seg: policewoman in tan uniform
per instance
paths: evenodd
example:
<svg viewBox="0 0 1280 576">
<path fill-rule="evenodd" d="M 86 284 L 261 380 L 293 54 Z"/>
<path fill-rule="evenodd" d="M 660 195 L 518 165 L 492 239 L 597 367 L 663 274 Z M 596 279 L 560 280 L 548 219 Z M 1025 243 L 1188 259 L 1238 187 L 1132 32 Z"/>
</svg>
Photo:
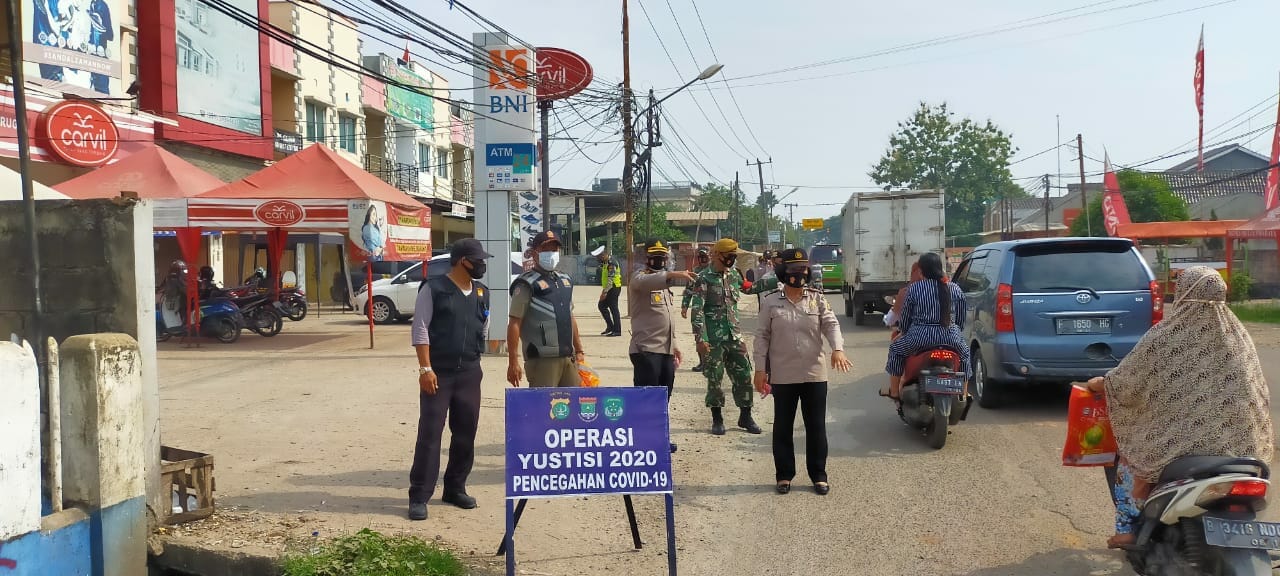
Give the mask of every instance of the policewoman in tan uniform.
<svg viewBox="0 0 1280 576">
<path fill-rule="evenodd" d="M 838 321 L 820 288 L 810 287 L 811 274 L 807 255 L 800 248 L 781 251 L 781 261 L 775 272 L 783 289 L 763 297 L 754 344 L 754 388 L 763 396 L 773 393 L 775 408 L 772 443 L 776 476 L 776 491 L 787 495 L 796 472 L 793 435 L 796 408 L 800 408 L 806 432 L 806 469 L 818 495 L 827 495 L 830 490 L 826 469 L 828 446 L 825 424 L 828 382 L 827 353 L 823 345 L 825 339 L 831 350 L 830 366 L 846 373 L 852 366 L 843 350 L 844 341 Z"/>
<path fill-rule="evenodd" d="M 649 241 L 645 247 L 645 268 L 636 272 L 628 286 L 628 303 L 632 332 L 628 353 L 634 369 L 634 386 L 663 386 L 667 388 L 669 399 L 673 390 L 676 371 L 682 360 L 682 354 L 676 342 L 673 320 L 675 316 L 676 298 L 670 286 L 677 280 L 693 281 L 694 274 L 687 271 L 679 272 L 667 270 L 670 249 L 660 241 Z M 676 447 L 672 442 L 670 450 L 675 451 Z"/>
</svg>

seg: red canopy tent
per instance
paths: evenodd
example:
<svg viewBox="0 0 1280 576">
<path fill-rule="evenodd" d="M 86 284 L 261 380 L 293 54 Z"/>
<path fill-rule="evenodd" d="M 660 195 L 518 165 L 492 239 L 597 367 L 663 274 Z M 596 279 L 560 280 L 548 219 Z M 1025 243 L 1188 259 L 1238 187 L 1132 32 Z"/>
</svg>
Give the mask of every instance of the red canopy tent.
<svg viewBox="0 0 1280 576">
<path fill-rule="evenodd" d="M 139 199 L 160 200 L 185 199 L 225 185 L 223 181 L 156 145 L 148 143 L 143 149 L 117 161 L 55 186 L 56 190 L 74 199 L 115 198 L 127 193 L 135 194 Z M 199 256 L 201 230 L 185 228 L 176 230 L 176 237 L 185 262 L 196 262 Z M 188 273 L 188 310 L 196 310 L 198 306 L 197 277 Z M 194 327 L 199 330 L 198 314 Z"/>
<path fill-rule="evenodd" d="M 135 193 L 141 199 L 165 199 L 188 198 L 225 185 L 223 181 L 163 149 L 152 144 L 140 151 L 132 154 L 117 162 L 99 168 L 53 187 L 74 199 L 115 198 L 124 193 Z"/>
<path fill-rule="evenodd" d="M 1226 247 L 1228 271 L 1229 277 L 1234 258 L 1234 245 L 1237 240 L 1246 240 L 1271 239 L 1277 242 L 1277 247 L 1280 248 L 1280 206 L 1271 209 L 1239 226 L 1228 231 Z"/>
<path fill-rule="evenodd" d="M 279 262 L 283 254 L 288 232 L 342 233 L 352 245 L 360 236 L 360 223 L 370 212 L 379 216 L 379 240 L 384 243 L 369 251 L 373 259 L 426 260 L 430 258 L 430 210 L 417 200 L 356 166 L 322 144 L 314 144 L 242 180 L 204 192 L 186 201 L 186 226 L 197 234 L 204 227 L 226 230 L 267 232 L 269 266 L 274 272 L 272 280 L 273 291 L 278 291 L 281 276 Z M 370 342 L 372 347 L 372 319 L 370 315 Z M 367 247 L 361 243 L 355 246 L 363 252 Z"/>
<path fill-rule="evenodd" d="M 1211 221 L 1181 221 L 1134 223 L 1124 223 L 1117 226 L 1117 236 L 1130 239 L 1135 241 L 1156 239 L 1179 238 L 1201 238 L 1226 237 L 1229 230 L 1245 224 L 1246 220 L 1213 220 Z"/>
</svg>

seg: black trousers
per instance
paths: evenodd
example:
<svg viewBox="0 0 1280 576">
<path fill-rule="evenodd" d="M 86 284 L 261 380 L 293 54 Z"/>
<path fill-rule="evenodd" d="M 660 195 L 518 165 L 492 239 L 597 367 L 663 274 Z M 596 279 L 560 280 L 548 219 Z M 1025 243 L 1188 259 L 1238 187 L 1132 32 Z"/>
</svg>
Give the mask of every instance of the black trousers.
<svg viewBox="0 0 1280 576">
<path fill-rule="evenodd" d="M 451 436 L 448 464 L 443 477 L 445 493 L 465 492 L 466 481 L 473 467 L 475 439 L 480 411 L 482 370 L 478 361 L 455 371 L 441 371 L 437 374 L 438 382 L 436 394 L 420 393 L 420 417 L 413 464 L 410 473 L 410 502 L 427 502 L 433 496 L 440 473 L 441 450 L 443 429 L 447 417 Z"/>
<path fill-rule="evenodd" d="M 635 387 L 650 386 L 665 386 L 668 390 L 668 398 L 670 398 L 673 392 L 676 368 L 674 355 L 649 352 L 630 353 L 630 359 L 633 365 L 634 383 Z"/>
<path fill-rule="evenodd" d="M 621 333 L 622 329 L 619 305 L 619 299 L 622 288 L 616 287 L 612 287 L 607 293 L 604 299 L 599 302 L 598 308 L 602 315 L 606 324 L 606 327 L 609 332 Z"/>
<path fill-rule="evenodd" d="M 790 481 L 796 475 L 793 430 L 796 411 L 798 405 L 803 418 L 806 436 L 806 464 L 808 474 L 812 482 L 827 482 L 826 464 L 828 453 L 828 443 L 825 424 L 827 391 L 827 382 L 810 382 L 799 384 L 781 384 L 772 386 L 775 408 L 772 443 L 777 481 Z"/>
</svg>

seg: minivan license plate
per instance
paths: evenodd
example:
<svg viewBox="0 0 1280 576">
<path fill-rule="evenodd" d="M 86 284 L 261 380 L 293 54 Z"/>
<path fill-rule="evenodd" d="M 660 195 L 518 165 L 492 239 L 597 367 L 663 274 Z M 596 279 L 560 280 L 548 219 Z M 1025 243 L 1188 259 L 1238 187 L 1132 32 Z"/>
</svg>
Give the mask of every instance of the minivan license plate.
<svg viewBox="0 0 1280 576">
<path fill-rule="evenodd" d="M 1058 318 L 1056 321 L 1056 333 L 1060 335 L 1083 334 L 1110 334 L 1112 331 L 1112 322 L 1110 318 Z"/>
<path fill-rule="evenodd" d="M 1207 544 L 1220 547 L 1271 550 L 1280 550 L 1280 524 L 1269 522 L 1233 520 L 1212 517 L 1207 515 L 1202 517 L 1205 531 L 1205 539 Z"/>
</svg>

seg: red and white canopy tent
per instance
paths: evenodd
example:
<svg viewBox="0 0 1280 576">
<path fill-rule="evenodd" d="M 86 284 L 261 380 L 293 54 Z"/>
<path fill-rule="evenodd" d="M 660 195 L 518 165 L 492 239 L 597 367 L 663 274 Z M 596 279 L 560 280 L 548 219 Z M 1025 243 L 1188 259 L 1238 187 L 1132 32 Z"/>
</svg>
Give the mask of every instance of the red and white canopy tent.
<svg viewBox="0 0 1280 576">
<path fill-rule="evenodd" d="M 1280 248 L 1280 205 L 1266 211 L 1262 214 L 1227 232 L 1226 255 L 1229 276 L 1233 264 L 1235 244 L 1237 240 L 1265 240 L 1270 239 L 1277 242 L 1277 247 Z"/>
<path fill-rule="evenodd" d="M 356 166 L 322 144 L 314 144 L 244 179 L 187 198 L 162 220 L 157 215 L 157 227 L 176 228 L 179 237 L 198 238 L 203 228 L 242 232 L 266 231 L 269 268 L 274 271 L 273 290 L 279 291 L 280 263 L 289 232 L 340 233 L 368 260 L 428 260 L 430 256 L 430 209 L 410 196 Z M 370 345 L 373 346 L 372 320 L 370 315 Z"/>
</svg>

